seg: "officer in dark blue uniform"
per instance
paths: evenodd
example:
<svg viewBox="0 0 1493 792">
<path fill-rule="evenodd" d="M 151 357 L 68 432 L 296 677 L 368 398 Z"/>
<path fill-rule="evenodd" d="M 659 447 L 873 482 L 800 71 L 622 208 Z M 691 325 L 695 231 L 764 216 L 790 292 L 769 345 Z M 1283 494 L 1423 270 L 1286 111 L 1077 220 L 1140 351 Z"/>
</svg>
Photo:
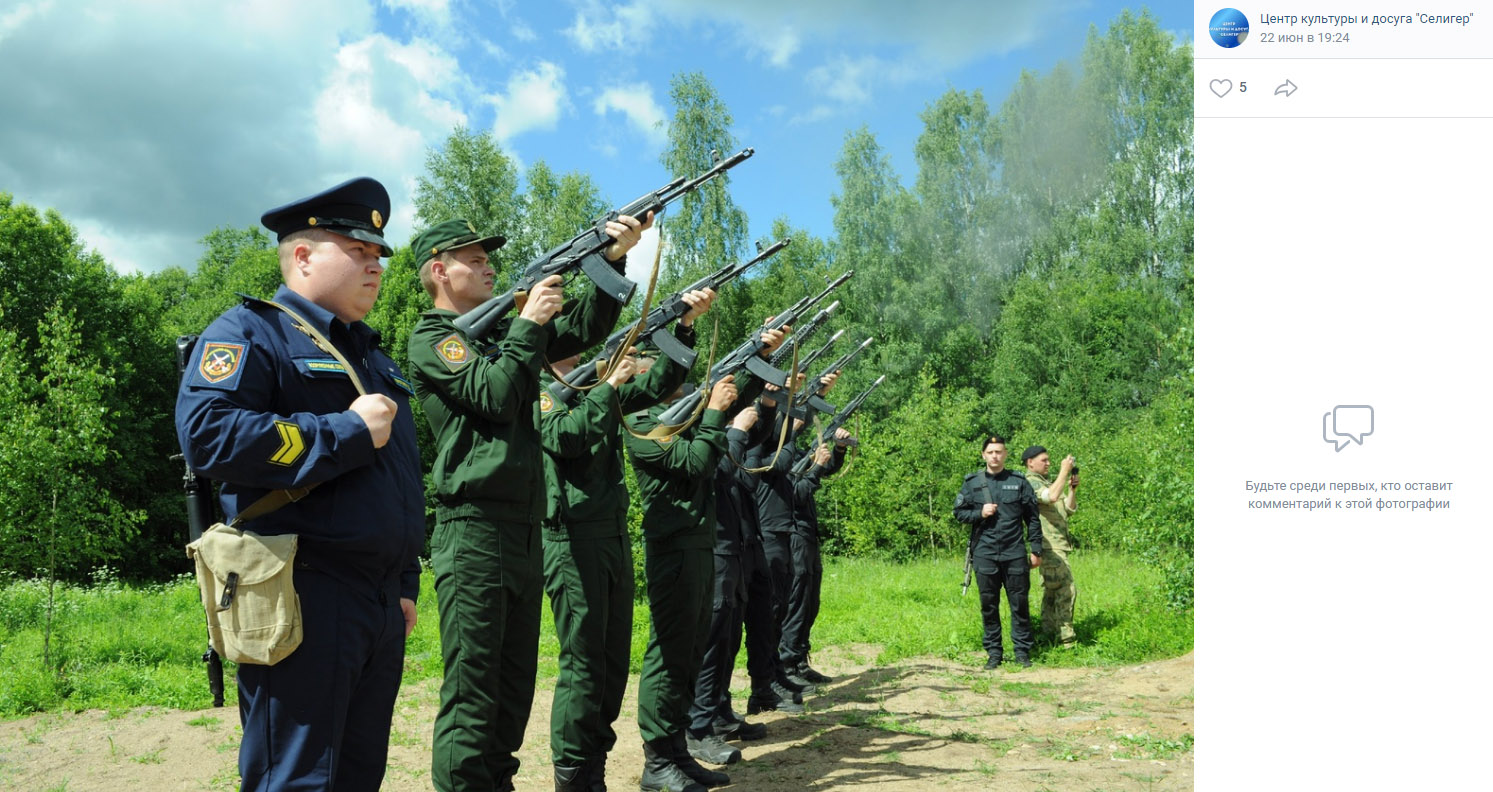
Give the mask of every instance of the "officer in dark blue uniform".
<svg viewBox="0 0 1493 792">
<path fill-rule="evenodd" d="M 238 686 L 243 736 L 239 759 L 243 790 L 377 790 L 384 774 L 393 706 L 401 678 L 405 638 L 414 625 L 424 518 L 421 470 L 410 406 L 411 387 L 379 345 L 378 334 L 361 322 L 376 299 L 389 247 L 382 236 L 390 205 L 387 191 L 376 181 L 362 177 L 264 214 L 261 223 L 278 234 L 280 267 L 285 282 L 272 301 L 289 308 L 326 337 L 348 362 L 346 367 L 298 327 L 291 315 L 268 302 L 251 298 L 221 315 L 202 333 L 179 391 L 176 414 L 177 436 L 191 468 L 222 483 L 221 503 L 228 519 L 273 490 L 314 487 L 305 497 L 239 527 L 260 534 L 300 534 L 294 580 L 303 611 L 303 643 L 275 666 L 239 665 Z M 354 378 L 368 391 L 360 396 Z"/>
</svg>

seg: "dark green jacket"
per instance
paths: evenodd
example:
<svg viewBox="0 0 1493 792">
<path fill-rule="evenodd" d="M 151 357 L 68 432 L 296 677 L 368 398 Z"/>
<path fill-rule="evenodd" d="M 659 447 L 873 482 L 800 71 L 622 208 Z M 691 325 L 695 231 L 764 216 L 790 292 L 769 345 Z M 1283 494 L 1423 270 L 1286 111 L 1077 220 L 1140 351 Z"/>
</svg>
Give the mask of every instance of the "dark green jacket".
<svg viewBox="0 0 1493 792">
<path fill-rule="evenodd" d="M 622 305 L 588 287 L 579 299 L 568 303 L 564 312 L 542 326 L 515 316 L 502 319 L 491 334 L 498 342 L 477 345 L 454 327 L 455 312 L 437 309 L 425 312 L 409 337 L 410 376 L 436 440 L 432 478 L 437 501 L 454 514 L 479 513 L 500 519 L 539 524 L 545 513 L 544 482 L 539 424 L 540 371 L 543 358 L 561 359 L 603 341 L 620 314 Z"/>
<path fill-rule="evenodd" d="M 552 540 L 585 539 L 626 535 L 626 518 L 629 502 L 624 476 L 621 416 L 652 407 L 680 388 L 689 372 L 665 357 L 646 372 L 615 389 L 604 381 L 569 408 L 546 391 L 540 394 L 540 424 L 544 453 L 546 500 L 545 537 Z M 675 336 L 692 346 L 694 335 L 679 327 Z"/>
<path fill-rule="evenodd" d="M 645 540 L 657 550 L 710 549 L 714 546 L 715 522 L 715 466 L 726 447 L 725 414 L 715 409 L 705 409 L 697 423 L 678 435 L 664 440 L 643 440 L 628 434 L 624 439 L 637 476 L 643 510 L 643 531 Z M 626 420 L 635 432 L 646 433 L 657 426 L 657 417 L 666 407 L 660 405 L 650 409 L 646 415 L 631 416 Z"/>
</svg>

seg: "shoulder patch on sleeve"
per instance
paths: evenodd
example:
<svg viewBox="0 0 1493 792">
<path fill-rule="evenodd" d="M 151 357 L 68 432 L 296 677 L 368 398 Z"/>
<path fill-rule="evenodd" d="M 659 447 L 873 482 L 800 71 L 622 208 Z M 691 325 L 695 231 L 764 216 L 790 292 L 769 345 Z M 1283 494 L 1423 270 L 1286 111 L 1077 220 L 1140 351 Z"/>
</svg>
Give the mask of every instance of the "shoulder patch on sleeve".
<svg viewBox="0 0 1493 792">
<path fill-rule="evenodd" d="M 437 342 L 434 346 L 436 353 L 449 369 L 454 372 L 459 370 L 470 362 L 472 358 L 472 353 L 465 343 L 457 333 L 452 333 Z"/>
<path fill-rule="evenodd" d="M 202 346 L 197 371 L 201 378 L 208 384 L 227 389 L 235 388 L 249 347 L 243 343 L 204 340 Z"/>
<path fill-rule="evenodd" d="M 548 389 L 541 389 L 539 397 L 539 404 L 542 413 L 549 413 L 555 409 L 555 402 Z"/>
</svg>

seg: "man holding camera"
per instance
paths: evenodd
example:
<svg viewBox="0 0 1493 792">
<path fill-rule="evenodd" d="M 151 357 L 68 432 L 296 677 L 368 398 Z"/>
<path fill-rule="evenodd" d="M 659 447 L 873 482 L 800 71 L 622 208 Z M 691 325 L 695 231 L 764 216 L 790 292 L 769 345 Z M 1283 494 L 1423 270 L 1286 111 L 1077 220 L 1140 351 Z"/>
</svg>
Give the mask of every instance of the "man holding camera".
<svg viewBox="0 0 1493 792">
<path fill-rule="evenodd" d="M 1043 632 L 1059 646 L 1069 649 L 1077 645 L 1077 637 L 1072 624 L 1076 590 L 1066 555 L 1072 550 L 1072 537 L 1068 530 L 1068 519 L 1076 510 L 1076 492 L 1079 485 L 1078 468 L 1072 455 L 1063 458 L 1056 480 L 1048 481 L 1051 464 L 1050 454 L 1041 445 L 1033 445 L 1024 450 L 1023 461 L 1028 471 L 1027 478 L 1036 494 L 1043 533 L 1043 550 L 1040 567 L 1044 584 L 1041 624 Z"/>
</svg>

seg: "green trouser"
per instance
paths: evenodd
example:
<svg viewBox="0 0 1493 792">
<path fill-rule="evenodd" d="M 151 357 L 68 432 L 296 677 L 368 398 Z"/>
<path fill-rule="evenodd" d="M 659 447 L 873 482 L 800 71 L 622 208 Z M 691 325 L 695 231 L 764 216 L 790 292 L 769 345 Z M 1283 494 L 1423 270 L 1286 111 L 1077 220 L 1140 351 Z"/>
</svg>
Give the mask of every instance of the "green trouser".
<svg viewBox="0 0 1493 792">
<path fill-rule="evenodd" d="M 469 507 L 456 514 L 441 509 L 432 539 L 432 555 L 445 671 L 434 729 L 432 781 L 437 790 L 490 790 L 515 773 L 520 765 L 515 755 L 522 742 L 534 694 L 542 591 L 539 531 L 537 525 L 488 519 Z"/>
<path fill-rule="evenodd" d="M 549 595 L 560 647 L 559 666 L 551 715 L 551 748 L 554 764 L 575 766 L 591 759 L 604 758 L 617 741 L 612 725 L 619 716 L 629 674 L 634 588 L 631 549 L 626 535 L 587 539 L 554 539 L 566 534 L 546 530 L 544 544 L 545 589 Z"/>
<path fill-rule="evenodd" d="M 1044 592 L 1041 614 L 1041 624 L 1045 633 L 1060 644 L 1071 644 L 1077 640 L 1073 624 L 1076 590 L 1066 551 L 1047 546 L 1042 554 L 1040 567 L 1044 585 Z"/>
<path fill-rule="evenodd" d="M 645 542 L 645 563 L 648 596 L 652 622 L 639 685 L 638 720 L 642 739 L 647 742 L 683 733 L 689 722 L 688 711 L 693 701 L 695 684 L 706 648 L 712 611 L 712 590 L 714 575 L 713 552 L 711 548 L 658 551 L 651 542 Z"/>
</svg>

